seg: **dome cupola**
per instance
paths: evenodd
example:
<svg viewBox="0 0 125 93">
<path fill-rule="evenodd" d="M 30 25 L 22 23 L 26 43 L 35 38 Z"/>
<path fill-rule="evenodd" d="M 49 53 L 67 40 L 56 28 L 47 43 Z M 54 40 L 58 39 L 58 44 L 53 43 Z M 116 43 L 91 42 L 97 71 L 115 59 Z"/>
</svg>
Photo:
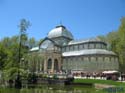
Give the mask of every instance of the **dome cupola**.
<svg viewBox="0 0 125 93">
<path fill-rule="evenodd" d="M 61 25 L 60 25 L 58 26 L 57 26 L 48 33 L 47 37 L 50 38 L 64 37 L 68 38 L 69 39 L 73 40 L 73 35 L 67 30 L 65 26 Z"/>
</svg>

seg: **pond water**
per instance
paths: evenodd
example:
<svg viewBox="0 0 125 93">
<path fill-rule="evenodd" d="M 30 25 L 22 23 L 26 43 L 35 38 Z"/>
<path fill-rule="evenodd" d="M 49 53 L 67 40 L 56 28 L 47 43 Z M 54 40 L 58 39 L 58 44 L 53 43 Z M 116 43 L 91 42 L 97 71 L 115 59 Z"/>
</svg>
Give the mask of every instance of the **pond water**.
<svg viewBox="0 0 125 93">
<path fill-rule="evenodd" d="M 35 86 L 30 87 L 32 86 L 25 88 L 20 89 L 8 88 L 0 88 L 0 93 L 97 93 L 95 89 L 90 87 L 76 86 L 59 86 L 61 85 L 55 86 L 57 85 L 54 86 L 50 85 L 52 86 L 48 85 L 43 85 L 39 86 L 35 87 L 37 86 L 33 87 Z"/>
</svg>

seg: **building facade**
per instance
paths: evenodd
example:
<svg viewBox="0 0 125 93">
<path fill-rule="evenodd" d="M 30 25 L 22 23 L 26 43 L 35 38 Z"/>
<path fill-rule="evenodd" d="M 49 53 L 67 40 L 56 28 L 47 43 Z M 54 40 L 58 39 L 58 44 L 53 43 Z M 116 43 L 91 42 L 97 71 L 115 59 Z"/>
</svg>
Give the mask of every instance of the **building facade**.
<svg viewBox="0 0 125 93">
<path fill-rule="evenodd" d="M 47 36 L 39 45 L 40 46 L 30 49 L 30 53 L 33 54 L 33 53 L 39 55 L 39 59 L 40 58 L 44 59 L 42 61 L 37 63 L 36 68 L 35 66 L 37 72 L 42 72 L 40 71 L 51 73 L 56 73 L 61 71 L 65 71 L 65 72 L 69 71 L 73 71 L 92 72 L 98 72 L 110 70 L 118 70 L 119 68 L 119 64 L 117 55 L 114 52 L 107 50 L 107 44 L 99 39 L 97 38 L 93 38 L 81 40 L 74 40 L 73 35 L 69 32 L 65 26 L 62 25 L 58 26 L 57 26 L 49 32 Z M 38 69 L 39 66 L 39 71 Z"/>
</svg>

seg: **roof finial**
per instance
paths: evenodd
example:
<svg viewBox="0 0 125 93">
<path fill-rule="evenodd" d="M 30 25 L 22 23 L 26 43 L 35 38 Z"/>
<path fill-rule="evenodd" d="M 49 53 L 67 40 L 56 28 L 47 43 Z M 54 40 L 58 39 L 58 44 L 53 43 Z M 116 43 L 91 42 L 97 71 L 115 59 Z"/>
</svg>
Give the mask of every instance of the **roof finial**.
<svg viewBox="0 0 125 93">
<path fill-rule="evenodd" d="M 63 26 L 61 19 L 59 25 L 56 26 L 56 28 L 61 27 L 65 28 L 67 27 Z"/>
<path fill-rule="evenodd" d="M 62 26 L 62 21 L 60 19 L 60 26 Z"/>
</svg>

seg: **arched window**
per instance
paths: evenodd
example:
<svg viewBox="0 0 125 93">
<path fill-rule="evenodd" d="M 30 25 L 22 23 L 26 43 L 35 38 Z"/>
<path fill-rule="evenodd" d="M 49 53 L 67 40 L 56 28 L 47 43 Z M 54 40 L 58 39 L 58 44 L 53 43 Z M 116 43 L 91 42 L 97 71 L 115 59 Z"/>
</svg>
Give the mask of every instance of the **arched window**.
<svg viewBox="0 0 125 93">
<path fill-rule="evenodd" d="M 50 69 L 51 69 L 52 65 L 52 59 L 48 59 L 48 64 L 47 68 Z"/>
<path fill-rule="evenodd" d="M 58 60 L 56 58 L 54 61 L 54 70 L 58 71 L 59 70 L 58 65 Z"/>
</svg>

